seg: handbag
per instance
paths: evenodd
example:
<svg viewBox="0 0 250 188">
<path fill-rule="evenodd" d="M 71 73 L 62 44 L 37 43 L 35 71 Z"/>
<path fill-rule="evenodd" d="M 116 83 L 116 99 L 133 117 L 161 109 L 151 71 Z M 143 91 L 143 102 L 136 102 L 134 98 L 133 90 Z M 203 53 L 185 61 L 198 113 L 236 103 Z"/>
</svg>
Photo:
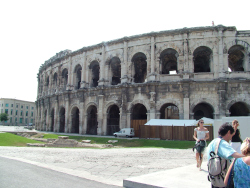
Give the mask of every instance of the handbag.
<svg viewBox="0 0 250 188">
<path fill-rule="evenodd" d="M 234 165 L 237 159 L 236 157 L 235 159 L 232 166 L 229 177 L 228 181 L 227 186 L 226 188 L 234 188 Z"/>
</svg>

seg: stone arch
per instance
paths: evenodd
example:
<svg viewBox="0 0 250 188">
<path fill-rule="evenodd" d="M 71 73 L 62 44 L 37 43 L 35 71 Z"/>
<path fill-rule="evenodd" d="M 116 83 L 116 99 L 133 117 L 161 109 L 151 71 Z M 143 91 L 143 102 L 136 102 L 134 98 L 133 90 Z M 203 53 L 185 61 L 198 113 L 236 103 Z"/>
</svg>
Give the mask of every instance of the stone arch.
<svg viewBox="0 0 250 188">
<path fill-rule="evenodd" d="M 179 119 L 179 109 L 175 104 L 171 103 L 165 103 L 165 104 L 161 106 L 160 111 L 160 119 Z"/>
<path fill-rule="evenodd" d="M 65 107 L 61 106 L 59 112 L 59 132 L 65 132 L 65 128 L 66 118 L 66 113 L 65 115 L 66 112 Z"/>
<path fill-rule="evenodd" d="M 95 60 L 91 62 L 89 68 L 91 73 L 90 76 L 91 83 L 91 87 L 97 87 L 98 85 L 99 80 L 100 76 L 100 66 L 98 61 Z"/>
<path fill-rule="evenodd" d="M 211 49 L 209 47 L 205 46 L 200 46 L 194 50 L 193 55 L 194 72 L 196 73 L 201 72 L 211 72 L 212 65 L 211 67 L 211 65 L 213 57 L 212 58 L 213 53 Z"/>
<path fill-rule="evenodd" d="M 239 100 L 232 100 L 227 106 L 227 110 L 229 111 L 231 117 L 232 116 L 250 116 L 250 105 L 243 101 Z"/>
<path fill-rule="evenodd" d="M 82 71 L 82 66 L 79 64 L 77 64 L 74 69 L 74 77 L 75 89 L 80 89 L 81 85 L 82 77 L 81 79 Z"/>
<path fill-rule="evenodd" d="M 118 105 L 114 104 L 113 104 L 109 106 L 107 110 L 107 135 L 113 135 L 113 133 L 119 131 L 120 129 L 120 110 Z"/>
<path fill-rule="evenodd" d="M 131 115 L 131 120 L 147 120 L 147 110 L 145 106 L 146 105 L 144 105 L 140 103 L 137 103 L 133 105 L 131 111 L 132 112 Z"/>
<path fill-rule="evenodd" d="M 115 56 L 116 57 L 112 57 L 108 62 L 109 68 L 109 74 L 111 77 L 111 85 L 117 85 L 121 83 L 121 59 L 120 61 L 119 57 Z"/>
<path fill-rule="evenodd" d="M 192 104 L 191 111 L 193 114 L 193 119 L 197 119 L 196 120 L 203 118 L 201 117 L 205 117 L 213 119 L 214 117 L 214 110 L 213 105 L 212 105 L 209 103 L 204 101 L 202 102 L 197 103 L 199 104 L 193 105 Z"/>
<path fill-rule="evenodd" d="M 131 60 L 132 64 L 132 75 L 135 83 L 141 83 L 145 82 L 147 75 L 147 58 L 145 54 L 141 52 L 136 53 L 134 56 L 133 56 Z"/>
<path fill-rule="evenodd" d="M 148 112 L 150 109 L 150 107 L 148 103 L 143 100 L 137 99 L 139 100 L 135 100 L 128 105 L 128 112 L 132 113 L 132 110 L 133 106 L 137 104 L 138 103 L 139 103 L 145 106 Z"/>
<path fill-rule="evenodd" d="M 54 72 L 53 75 L 53 83 L 54 87 L 57 87 L 58 83 L 58 76 L 57 72 Z"/>
<path fill-rule="evenodd" d="M 176 71 L 174 72 L 178 73 L 178 59 L 179 55 L 177 51 L 171 48 L 166 48 L 168 49 L 163 50 L 160 54 L 159 60 L 160 58 L 161 72 L 163 74 L 170 74 L 170 71 Z"/>
<path fill-rule="evenodd" d="M 94 105 L 92 105 L 88 107 L 87 110 L 87 127 L 86 134 L 95 135 L 97 135 L 98 122 L 97 119 L 97 107 Z"/>
<path fill-rule="evenodd" d="M 62 81 L 61 82 L 64 89 L 66 89 L 66 87 L 68 83 L 68 69 L 66 68 L 65 67 L 62 71 Z"/>
<path fill-rule="evenodd" d="M 71 111 L 71 133 L 78 133 L 79 135 L 80 120 L 80 112 L 78 107 L 76 106 L 74 106 Z"/>
<path fill-rule="evenodd" d="M 240 40 L 236 40 L 238 39 L 231 41 L 226 44 L 225 47 L 225 48 L 229 49 L 234 46 L 236 45 L 240 45 L 240 46 L 244 47 L 245 50 L 249 57 L 250 53 L 250 46 L 247 42 Z M 226 53 L 226 50 L 225 51 Z"/>
<path fill-rule="evenodd" d="M 233 45 L 235 46 L 231 46 L 228 50 L 228 67 L 232 72 L 237 71 L 245 71 L 246 69 L 246 62 L 247 54 L 246 50 L 243 46 L 239 45 Z"/>
</svg>

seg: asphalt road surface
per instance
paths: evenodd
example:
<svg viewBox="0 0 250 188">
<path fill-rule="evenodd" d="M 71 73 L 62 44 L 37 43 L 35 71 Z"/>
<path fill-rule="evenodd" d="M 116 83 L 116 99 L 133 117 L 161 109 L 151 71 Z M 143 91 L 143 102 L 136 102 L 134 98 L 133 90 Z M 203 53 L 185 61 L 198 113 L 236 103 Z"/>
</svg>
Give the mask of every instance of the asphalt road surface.
<svg viewBox="0 0 250 188">
<path fill-rule="evenodd" d="M 71 187 L 78 188 L 117 188 L 118 186 L 109 185 L 82 178 L 62 173 L 48 169 L 40 167 L 30 164 L 6 158 L 0 157 L 0 188 L 73 188 Z"/>
</svg>

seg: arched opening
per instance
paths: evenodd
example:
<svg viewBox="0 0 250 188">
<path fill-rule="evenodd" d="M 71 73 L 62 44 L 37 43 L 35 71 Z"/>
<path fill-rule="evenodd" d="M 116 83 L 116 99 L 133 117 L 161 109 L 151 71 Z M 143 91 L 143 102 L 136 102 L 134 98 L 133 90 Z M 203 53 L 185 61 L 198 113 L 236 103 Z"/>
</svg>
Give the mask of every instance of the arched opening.
<svg viewBox="0 0 250 188">
<path fill-rule="evenodd" d="M 177 51 L 173 49 L 167 49 L 163 51 L 162 51 L 160 55 L 160 62 L 162 66 L 161 67 L 162 71 L 161 69 L 162 74 L 171 74 L 175 72 L 175 74 L 178 73 L 177 65 L 177 61 L 178 55 Z"/>
<path fill-rule="evenodd" d="M 141 104 L 138 104 L 134 105 L 132 112 L 132 119 L 135 120 L 143 120 L 147 119 L 147 110 L 145 106 Z"/>
<path fill-rule="evenodd" d="M 56 88 L 57 84 L 57 81 L 58 77 L 57 73 L 54 73 L 53 80 L 53 84 Z"/>
<path fill-rule="evenodd" d="M 50 115 L 51 119 L 51 123 L 50 130 L 52 133 L 54 130 L 54 109 L 52 109 L 51 112 L 51 117 Z"/>
<path fill-rule="evenodd" d="M 137 83 L 144 83 L 147 75 L 147 61 L 146 61 L 147 59 L 145 54 L 140 52 L 136 54 L 135 54 L 132 59 L 132 63 L 134 64 L 134 82 Z"/>
<path fill-rule="evenodd" d="M 93 61 L 90 65 L 91 72 L 92 74 L 91 73 L 92 78 L 91 78 L 92 80 L 91 87 L 96 87 L 98 86 L 99 76 L 100 69 L 99 64 L 97 61 Z"/>
<path fill-rule="evenodd" d="M 65 90 L 68 83 L 68 70 L 66 69 L 64 69 L 62 73 L 62 82 L 64 90 Z"/>
<path fill-rule="evenodd" d="M 75 106 L 72 110 L 71 116 L 72 120 L 71 134 L 72 133 L 79 133 L 79 125 L 80 127 L 79 122 L 79 109 L 76 107 Z"/>
<path fill-rule="evenodd" d="M 60 110 L 59 115 L 59 120 L 60 118 L 59 122 L 60 120 L 59 128 L 59 132 L 64 132 L 65 130 L 65 109 L 63 106 Z"/>
<path fill-rule="evenodd" d="M 249 116 L 250 113 L 248 112 L 250 112 L 248 107 L 245 103 L 241 102 L 238 102 L 234 104 L 230 107 L 229 112 L 230 112 L 230 116 Z"/>
<path fill-rule="evenodd" d="M 211 70 L 210 66 L 212 57 L 212 51 L 208 47 L 202 46 L 196 49 L 193 54 L 194 70 L 195 73 L 202 72 L 210 72 Z"/>
<path fill-rule="evenodd" d="M 120 118 L 120 111 L 118 106 L 116 105 L 111 105 L 113 106 L 109 107 L 107 114 L 108 114 L 107 117 L 107 135 L 113 135 L 114 132 L 118 132 L 120 130 L 119 126 Z"/>
<path fill-rule="evenodd" d="M 74 72 L 75 74 L 75 78 L 76 86 L 75 87 L 76 89 L 80 89 L 81 85 L 81 77 L 82 67 L 79 65 L 77 65 Z"/>
<path fill-rule="evenodd" d="M 244 47 L 243 47 L 239 45 L 234 45 L 236 46 L 232 46 L 228 51 L 228 66 L 231 71 L 244 71 L 244 57 L 245 59 L 244 52 Z"/>
<path fill-rule="evenodd" d="M 194 107 L 193 111 L 194 115 L 194 119 L 198 120 L 204 117 L 213 119 L 213 113 L 214 111 L 212 107 L 210 107 L 212 106 L 206 103 L 200 103 Z"/>
<path fill-rule="evenodd" d="M 47 76 L 46 79 L 46 85 L 48 88 L 49 84 L 49 76 Z"/>
<path fill-rule="evenodd" d="M 160 119 L 179 119 L 179 110 L 177 106 L 173 104 L 169 103 L 167 104 L 165 104 L 161 107 L 160 112 Z"/>
<path fill-rule="evenodd" d="M 111 85 L 116 85 L 120 83 L 121 83 L 121 62 L 119 58 L 117 57 L 113 57 L 110 61 L 110 66 L 112 74 L 112 78 Z"/>
<path fill-rule="evenodd" d="M 97 135 L 97 129 L 98 125 L 97 118 L 97 108 L 94 106 L 90 106 L 88 109 L 87 114 L 88 112 L 87 117 L 87 129 L 86 133 L 92 135 Z"/>
</svg>

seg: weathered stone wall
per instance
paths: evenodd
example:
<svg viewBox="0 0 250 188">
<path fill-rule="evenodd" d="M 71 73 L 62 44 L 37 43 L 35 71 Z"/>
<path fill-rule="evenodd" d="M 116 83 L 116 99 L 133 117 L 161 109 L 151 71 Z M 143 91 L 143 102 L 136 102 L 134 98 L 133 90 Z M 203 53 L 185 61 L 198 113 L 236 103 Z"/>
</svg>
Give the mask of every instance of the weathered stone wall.
<svg viewBox="0 0 250 188">
<path fill-rule="evenodd" d="M 250 46 L 250 31 L 237 31 L 235 27 L 216 26 L 212 27 L 186 28 L 176 30 L 157 32 L 128 37 L 83 48 L 74 52 L 68 50 L 60 52 L 42 65 L 38 74 L 38 84 L 36 129 L 60 132 L 74 132 L 84 134 L 96 134 L 103 135 L 110 134 L 119 128 L 132 127 L 131 120 L 159 118 L 174 118 L 185 119 L 206 117 L 217 118 L 234 115 L 249 115 L 249 92 L 250 68 L 249 64 Z"/>
</svg>

